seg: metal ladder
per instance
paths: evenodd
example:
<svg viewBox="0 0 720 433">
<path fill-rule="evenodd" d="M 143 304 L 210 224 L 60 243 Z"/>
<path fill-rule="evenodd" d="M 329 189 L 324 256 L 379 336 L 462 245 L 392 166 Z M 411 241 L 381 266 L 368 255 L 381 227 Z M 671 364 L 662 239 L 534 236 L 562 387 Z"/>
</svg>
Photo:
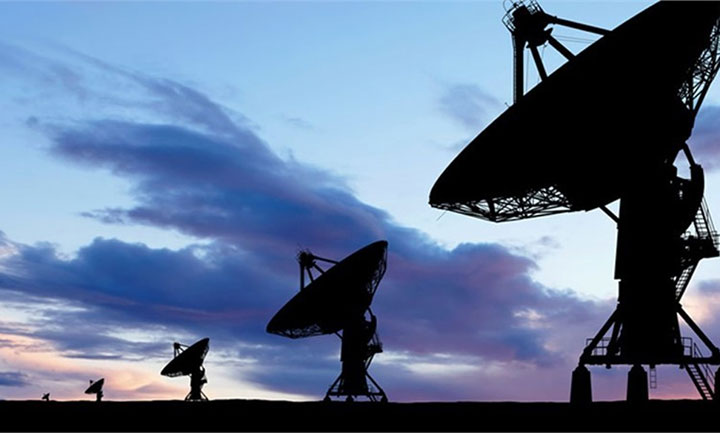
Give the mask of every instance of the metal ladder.
<svg viewBox="0 0 720 433">
<path fill-rule="evenodd" d="M 703 198 L 693 220 L 693 225 L 695 233 L 686 233 L 685 240 L 689 242 L 690 240 L 694 239 L 700 242 L 704 241 L 706 245 L 697 250 L 688 250 L 688 256 L 682 258 L 684 265 L 680 273 L 675 280 L 675 297 L 679 301 L 683 295 L 695 270 L 699 262 L 703 258 L 717 256 L 720 245 L 720 240 L 713 224 L 705 199 Z"/>
<path fill-rule="evenodd" d="M 696 231 L 699 238 L 706 239 L 711 238 L 716 251 L 720 245 L 717 232 L 716 231 L 709 212 L 705 198 L 703 197 L 701 204 L 695 216 L 694 225 Z"/>
<path fill-rule="evenodd" d="M 708 364 L 702 364 L 698 362 L 692 361 L 686 364 L 685 368 L 691 380 L 695 386 L 703 400 L 713 400 L 715 397 L 715 391 L 714 376 L 712 370 Z M 685 351 L 689 353 L 691 359 L 704 357 L 701 352 L 696 343 L 693 342 L 691 338 L 686 337 L 682 339 Z"/>
<path fill-rule="evenodd" d="M 710 400 L 714 399 L 714 392 L 711 386 L 708 382 L 706 375 L 703 374 L 699 364 L 695 363 L 690 363 L 685 366 L 688 373 L 693 383 L 701 396 L 703 400 Z"/>
<path fill-rule="evenodd" d="M 657 387 L 657 374 L 656 367 L 654 366 L 650 366 L 649 369 L 649 388 L 652 389 L 656 389 Z"/>
<path fill-rule="evenodd" d="M 686 266 L 678 277 L 676 281 L 676 290 L 675 292 L 676 300 L 680 300 L 683 295 L 696 268 L 699 260 L 691 262 L 687 267 Z"/>
</svg>

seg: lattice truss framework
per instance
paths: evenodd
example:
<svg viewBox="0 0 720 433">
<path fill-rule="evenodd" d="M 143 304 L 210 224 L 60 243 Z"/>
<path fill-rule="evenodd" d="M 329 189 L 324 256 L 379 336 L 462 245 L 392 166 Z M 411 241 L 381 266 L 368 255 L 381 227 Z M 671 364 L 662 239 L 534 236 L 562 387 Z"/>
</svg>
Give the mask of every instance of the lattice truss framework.
<svg viewBox="0 0 720 433">
<path fill-rule="evenodd" d="M 445 203 L 434 206 L 438 208 L 496 222 L 524 219 L 572 211 L 570 204 L 565 196 L 553 186 L 548 187 L 529 190 L 522 196 L 513 196 L 459 203 Z"/>
<path fill-rule="evenodd" d="M 691 69 L 689 70 L 687 79 L 680 88 L 679 95 L 690 111 L 696 115 L 720 66 L 720 20 L 718 20 L 713 27 L 707 47 L 701 54 Z"/>
</svg>

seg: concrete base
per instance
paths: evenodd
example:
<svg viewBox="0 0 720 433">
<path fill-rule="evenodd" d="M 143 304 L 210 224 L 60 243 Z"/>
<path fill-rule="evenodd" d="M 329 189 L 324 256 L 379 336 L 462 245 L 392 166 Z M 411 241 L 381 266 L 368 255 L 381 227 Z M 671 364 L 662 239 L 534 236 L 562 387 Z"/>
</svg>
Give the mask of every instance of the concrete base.
<svg viewBox="0 0 720 433">
<path fill-rule="evenodd" d="M 637 364 L 633 366 L 628 374 L 627 397 L 626 396 L 628 402 L 647 402 L 649 398 L 648 391 L 648 380 L 647 373 L 641 365 Z"/>
<path fill-rule="evenodd" d="M 592 402 L 591 375 L 589 370 L 583 365 L 579 365 L 572 373 L 570 399 L 570 403 L 575 404 L 588 404 Z"/>
</svg>

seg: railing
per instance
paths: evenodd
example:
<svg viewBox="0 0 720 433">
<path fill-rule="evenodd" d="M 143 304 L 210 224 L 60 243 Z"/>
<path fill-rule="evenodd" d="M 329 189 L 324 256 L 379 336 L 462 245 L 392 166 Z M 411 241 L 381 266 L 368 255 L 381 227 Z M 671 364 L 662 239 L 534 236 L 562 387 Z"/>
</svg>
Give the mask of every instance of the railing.
<svg viewBox="0 0 720 433">
<path fill-rule="evenodd" d="M 382 353 L 383 351 L 383 347 L 378 334 L 374 332 L 373 336 L 367 345 L 365 363 L 365 369 L 369 368 L 369 366 L 373 359 L 375 354 Z"/>
<path fill-rule="evenodd" d="M 692 338 L 690 337 L 683 337 L 682 336 L 681 341 L 683 348 L 683 356 L 686 357 L 694 357 L 694 350 L 693 346 L 695 345 Z"/>
<path fill-rule="evenodd" d="M 708 364 L 703 363 L 698 365 L 700 366 L 701 370 L 705 377 L 705 379 L 710 386 L 713 391 L 715 386 L 714 383 L 714 373 Z M 693 343 L 693 358 L 702 358 L 703 355 L 696 343 Z"/>
<path fill-rule="evenodd" d="M 695 359 L 701 359 L 705 357 L 701 350 L 696 343 L 693 342 L 692 338 L 688 337 L 682 337 L 683 352 L 683 356 Z M 703 363 L 693 362 L 700 367 L 700 372 L 705 376 L 705 380 L 709 383 L 713 390 L 714 388 L 714 373 L 711 368 L 709 364 Z"/>
<path fill-rule="evenodd" d="M 703 198 L 699 207 L 695 215 L 693 225 L 695 233 L 691 231 L 686 232 L 683 236 L 683 241 L 685 245 L 684 255 L 681 259 L 682 272 L 675 278 L 676 296 L 677 301 L 681 299 L 698 264 L 701 259 L 711 257 L 717 256 L 720 245 L 720 238 L 716 230 L 709 212 L 705 198 Z"/>
<path fill-rule="evenodd" d="M 515 30 L 515 22 L 513 12 L 521 7 L 525 7 L 531 16 L 539 12 L 542 12 L 542 9 L 536 0 L 507 0 L 503 2 L 506 13 L 502 19 L 503 24 L 512 32 Z"/>
<path fill-rule="evenodd" d="M 602 337 L 596 346 L 591 352 L 591 356 L 605 356 L 608 354 L 607 351 L 610 341 L 610 337 Z M 586 338 L 586 347 L 592 344 L 593 338 Z"/>
<path fill-rule="evenodd" d="M 700 208 L 698 210 L 695 220 L 696 231 L 698 231 L 698 236 L 702 238 L 708 238 L 712 239 L 713 245 L 717 251 L 720 247 L 720 238 L 714 226 L 705 198 L 703 197 Z"/>
</svg>

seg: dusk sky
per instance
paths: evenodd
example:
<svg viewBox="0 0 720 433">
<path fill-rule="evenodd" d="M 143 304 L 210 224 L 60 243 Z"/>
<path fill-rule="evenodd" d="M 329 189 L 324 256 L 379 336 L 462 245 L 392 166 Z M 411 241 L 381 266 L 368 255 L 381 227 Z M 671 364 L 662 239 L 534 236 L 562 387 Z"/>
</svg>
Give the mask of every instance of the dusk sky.
<svg viewBox="0 0 720 433">
<path fill-rule="evenodd" d="M 268 320 L 298 289 L 297 251 L 304 247 L 323 257 L 340 258 L 375 240 L 389 240 L 388 269 L 372 304 L 385 350 L 375 358 L 370 372 L 394 401 L 519 400 L 568 400 L 571 374 L 587 338 L 594 335 L 613 310 L 618 287 L 613 275 L 616 228 L 601 210 L 497 224 L 430 208 L 429 188 L 459 151 L 512 102 L 511 37 L 502 22 L 502 1 L 342 2 L 0 2 L 0 269 L 0 399 L 38 399 L 48 391 L 54 399 L 84 399 L 88 379 L 106 378 L 106 399 L 183 399 L 189 388 L 189 378 L 165 378 L 158 373 L 172 357 L 172 343 L 209 338 L 207 397 L 319 400 L 340 371 L 338 338 L 333 335 L 294 341 L 264 332 Z M 703 105 L 689 145 L 706 171 L 706 196 L 710 210 L 720 217 L 720 86 L 714 85 Z M 720 261 L 702 261 L 682 304 L 713 340 L 720 342 Z M 647 1 L 544 1 L 540 4 L 551 14 L 611 29 L 650 5 Z M 699 398 L 685 372 L 671 366 L 658 368 L 658 388 L 651 390 L 651 398 Z M 624 399 L 627 368 L 592 368 L 594 399 Z M 553 33 L 575 53 L 587 47 L 596 37 L 560 27 Z M 555 68 L 563 60 L 548 47 L 543 56 Z M 538 83 L 537 73 L 529 71 L 528 86 Z M 514 161 L 492 161 L 511 170 Z"/>
</svg>

